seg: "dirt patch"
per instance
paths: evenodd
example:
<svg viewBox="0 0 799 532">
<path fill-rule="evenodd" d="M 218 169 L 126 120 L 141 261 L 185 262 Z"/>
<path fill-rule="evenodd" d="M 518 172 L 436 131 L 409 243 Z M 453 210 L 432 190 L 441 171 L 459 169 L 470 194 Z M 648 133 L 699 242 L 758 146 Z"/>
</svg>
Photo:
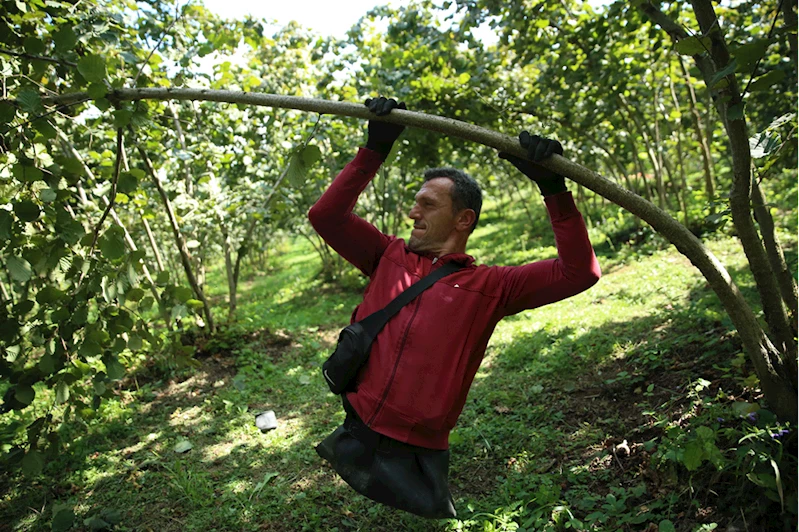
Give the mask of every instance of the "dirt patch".
<svg viewBox="0 0 799 532">
<path fill-rule="evenodd" d="M 488 495 L 494 492 L 496 487 L 496 476 L 503 470 L 504 466 L 501 462 L 485 457 L 472 457 L 467 461 L 460 463 L 458 467 L 450 469 L 450 486 L 454 498 L 463 497 L 470 497 L 477 498 Z"/>
</svg>

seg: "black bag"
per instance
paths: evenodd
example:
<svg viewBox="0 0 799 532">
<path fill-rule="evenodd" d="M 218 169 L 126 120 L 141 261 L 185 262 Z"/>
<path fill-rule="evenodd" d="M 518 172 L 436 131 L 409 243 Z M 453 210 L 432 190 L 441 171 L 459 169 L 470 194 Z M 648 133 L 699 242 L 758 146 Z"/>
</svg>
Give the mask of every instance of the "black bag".
<svg viewBox="0 0 799 532">
<path fill-rule="evenodd" d="M 315 448 L 318 454 L 330 463 L 342 479 L 359 493 L 377 502 L 427 518 L 442 519 L 457 517 L 448 483 L 449 451 L 423 448 L 398 441 L 375 432 L 365 425 L 343 395 L 344 408 L 347 414 L 344 424 L 339 427 Z"/>
<path fill-rule="evenodd" d="M 323 364 L 322 373 L 331 391 L 335 394 L 340 394 L 348 390 L 354 383 L 356 375 L 368 358 L 372 342 L 379 332 L 390 318 L 411 301 L 441 278 L 463 268 L 461 264 L 449 262 L 412 285 L 400 294 L 384 308 L 373 313 L 363 319 L 348 326 L 341 331 L 336 349 Z"/>
</svg>

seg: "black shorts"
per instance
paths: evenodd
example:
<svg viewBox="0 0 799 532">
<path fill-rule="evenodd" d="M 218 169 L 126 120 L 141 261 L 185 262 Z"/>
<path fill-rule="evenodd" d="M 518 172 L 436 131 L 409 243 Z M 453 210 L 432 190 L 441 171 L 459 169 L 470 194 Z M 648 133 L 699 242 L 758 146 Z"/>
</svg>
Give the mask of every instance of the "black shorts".
<svg viewBox="0 0 799 532">
<path fill-rule="evenodd" d="M 317 453 L 331 464 L 339 475 L 357 492 L 377 502 L 427 518 L 455 518 L 456 514 L 448 484 L 449 450 L 429 449 L 404 443 L 373 431 L 362 422 L 345 397 L 344 406 L 347 415 L 343 425 L 339 427 L 316 447 Z"/>
</svg>

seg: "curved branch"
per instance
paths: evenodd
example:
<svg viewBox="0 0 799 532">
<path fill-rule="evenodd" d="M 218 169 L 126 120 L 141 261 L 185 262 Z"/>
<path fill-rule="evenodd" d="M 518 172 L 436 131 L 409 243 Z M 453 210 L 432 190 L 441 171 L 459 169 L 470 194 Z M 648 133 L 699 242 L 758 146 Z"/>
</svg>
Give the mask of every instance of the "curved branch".
<svg viewBox="0 0 799 532">
<path fill-rule="evenodd" d="M 667 239 L 699 269 L 721 301 L 736 327 L 749 354 L 761 352 L 760 357 L 752 357 L 762 386 L 768 395 L 770 389 L 780 388 L 791 381 L 784 361 L 758 322 L 754 314 L 724 267 L 696 236 L 666 212 L 639 196 L 592 171 L 561 156 L 555 155 L 538 164 L 567 177 L 626 209 L 646 222 Z M 384 117 L 377 117 L 360 104 L 297 97 L 223 90 L 156 88 L 118 89 L 106 97 L 113 100 L 198 100 L 266 106 L 388 122 L 432 131 L 474 142 L 524 158 L 528 155 L 516 138 L 457 120 L 423 113 L 396 109 Z M 85 92 L 42 99 L 44 103 L 63 104 L 87 98 Z M 797 419 L 797 404 L 775 405 L 782 418 Z"/>
</svg>

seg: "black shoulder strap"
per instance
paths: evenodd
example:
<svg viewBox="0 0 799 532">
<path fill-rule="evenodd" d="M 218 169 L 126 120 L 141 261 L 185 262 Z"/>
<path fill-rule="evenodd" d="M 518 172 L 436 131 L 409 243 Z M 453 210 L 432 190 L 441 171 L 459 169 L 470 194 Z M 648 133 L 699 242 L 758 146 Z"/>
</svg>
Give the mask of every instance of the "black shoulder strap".
<svg viewBox="0 0 799 532">
<path fill-rule="evenodd" d="M 387 321 L 397 313 L 401 308 L 405 306 L 440 279 L 463 268 L 463 265 L 455 262 L 448 262 L 409 287 L 397 296 L 384 308 L 368 316 L 360 321 L 361 325 L 373 339 L 385 325 Z"/>
</svg>

